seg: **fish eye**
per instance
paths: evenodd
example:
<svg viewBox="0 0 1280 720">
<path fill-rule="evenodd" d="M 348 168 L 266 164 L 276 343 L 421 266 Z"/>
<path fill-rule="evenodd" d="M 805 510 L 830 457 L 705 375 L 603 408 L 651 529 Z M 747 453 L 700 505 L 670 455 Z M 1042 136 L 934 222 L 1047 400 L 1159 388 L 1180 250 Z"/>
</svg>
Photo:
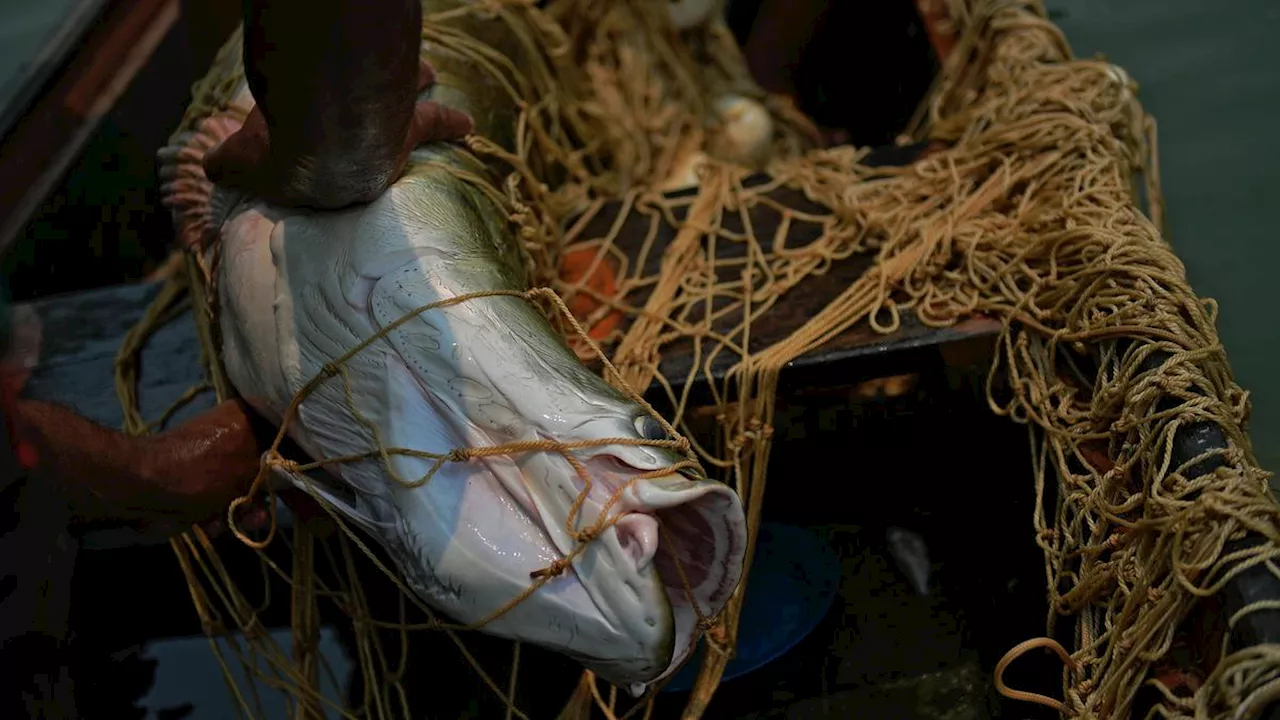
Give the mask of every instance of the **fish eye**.
<svg viewBox="0 0 1280 720">
<path fill-rule="evenodd" d="M 635 427 L 643 439 L 653 441 L 661 441 L 670 439 L 662 425 L 657 420 L 650 416 L 644 415 L 636 418 L 635 423 Z"/>
</svg>

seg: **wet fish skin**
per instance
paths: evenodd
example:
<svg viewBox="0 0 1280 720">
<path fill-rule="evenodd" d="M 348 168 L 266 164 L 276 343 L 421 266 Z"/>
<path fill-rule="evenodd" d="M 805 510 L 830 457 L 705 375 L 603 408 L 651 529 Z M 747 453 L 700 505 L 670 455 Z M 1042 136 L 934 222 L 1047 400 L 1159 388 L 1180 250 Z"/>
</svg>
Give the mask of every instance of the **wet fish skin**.
<svg viewBox="0 0 1280 720">
<path fill-rule="evenodd" d="M 539 644 L 578 659 L 608 681 L 637 691 L 675 670 L 690 650 L 697 616 L 717 613 L 738 583 L 745 557 L 746 522 L 738 496 L 726 485 L 676 473 L 632 484 L 637 474 L 669 467 L 683 459 L 670 449 L 617 445 L 573 451 L 592 476 L 593 487 L 574 527 L 566 527 L 572 506 L 584 487 L 573 466 L 556 453 L 535 452 L 448 463 L 424 485 L 410 488 L 398 481 L 427 475 L 431 460 L 401 456 L 338 464 L 304 478 L 283 470 L 283 478 L 317 495 L 386 548 L 410 589 L 460 623 L 479 622 L 501 610 L 529 587 L 531 576 L 571 554 L 576 532 L 592 524 L 624 485 L 612 513 L 626 516 L 599 536 L 564 573 L 484 628 L 487 632 Z M 264 416 L 280 424 L 296 392 L 350 349 L 424 304 L 476 292 L 520 292 L 528 287 L 518 247 L 502 210 L 455 171 L 484 174 L 488 169 L 461 146 L 434 144 L 413 151 L 405 175 L 373 203 L 329 212 L 282 208 L 215 186 L 210 188 L 211 227 L 217 236 L 219 305 L 224 367 L 236 390 Z M 646 437 L 653 427 L 642 409 L 582 365 L 536 308 L 524 298 L 499 295 L 430 310 L 402 324 L 345 364 L 346 373 L 322 384 L 302 402 L 288 433 L 313 458 L 361 454 L 381 444 L 435 452 L 529 441 L 571 442 Z M 472 114 L 480 133 L 509 144 L 515 106 L 482 71 L 428 45 L 424 52 L 441 74 L 431 97 Z M 671 558 L 677 554 L 690 572 L 698 612 L 690 607 Z M 501 23 L 470 21 L 480 39 L 502 36 Z M 253 105 L 242 81 L 226 104 Z M 659 542 L 658 517 L 674 540 Z M 175 136 L 174 148 L 192 141 L 191 131 Z M 451 3 L 425 3 L 427 14 Z"/>
</svg>

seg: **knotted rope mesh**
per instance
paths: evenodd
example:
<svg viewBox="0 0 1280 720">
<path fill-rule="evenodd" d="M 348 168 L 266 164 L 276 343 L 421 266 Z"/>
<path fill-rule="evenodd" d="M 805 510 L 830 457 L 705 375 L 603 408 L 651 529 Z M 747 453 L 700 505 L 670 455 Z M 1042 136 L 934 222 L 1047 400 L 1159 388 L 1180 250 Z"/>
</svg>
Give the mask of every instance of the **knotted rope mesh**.
<svg viewBox="0 0 1280 720">
<path fill-rule="evenodd" d="M 1080 717 L 1124 717 L 1186 620 L 1235 573 L 1258 566 L 1277 574 L 1278 509 L 1244 434 L 1249 398 L 1234 382 L 1214 325 L 1215 306 L 1193 294 L 1181 263 L 1161 237 L 1154 123 L 1142 112 L 1129 77 L 1105 61 L 1079 60 L 1037 3 L 1012 0 L 952 0 L 948 7 L 960 39 L 912 132 L 936 149 L 907 168 L 868 168 L 855 148 L 814 149 L 812 125 L 787 104 L 756 89 L 726 28 L 718 22 L 680 34 L 671 28 L 660 1 L 558 0 L 543 8 L 518 0 L 491 0 L 441 10 L 428 2 L 423 40 L 482 68 L 520 110 L 508 139 L 470 137 L 467 149 L 499 170 L 500 180 L 466 176 L 509 220 L 536 288 L 528 293 L 587 362 L 598 362 L 615 386 L 663 395 L 673 410 L 661 418 L 681 451 L 738 490 L 749 516 L 749 556 L 760 520 L 778 374 L 790 362 L 860 324 L 891 334 L 907 312 L 938 328 L 978 314 L 1004 321 L 989 385 L 990 409 L 1029 428 L 1038 505 L 1027 535 L 1043 549 L 1049 604 L 1046 633 L 1071 639 L 1061 701 L 1009 692 Z M 171 541 L 210 636 L 234 627 L 246 632 L 239 659 L 266 658 L 267 681 L 292 693 L 299 713 L 319 707 L 320 660 L 314 646 L 319 602 L 335 602 L 353 619 L 366 691 L 363 707 L 337 709 L 345 716 L 408 717 L 403 664 L 380 643 L 378 629 L 446 633 L 515 718 L 519 643 L 509 678 L 495 679 L 469 654 L 460 629 L 435 620 L 422 627 L 370 616 L 354 568 L 373 556 L 354 532 L 322 544 L 299 522 L 292 538 L 273 537 L 290 548 L 293 568 L 283 568 L 262 553 L 264 569 L 290 580 L 295 644 L 290 655 L 265 636 L 258 615 L 271 598 L 246 599 L 200 529 Z M 1228 717 L 1259 702 L 1280 679 L 1280 654 L 1269 645 L 1228 654 L 1224 643 L 1221 659 L 1194 695 L 1164 688 L 1164 717 Z M 234 394 L 219 366 L 212 252 L 199 249 L 122 353 L 122 396 L 132 432 L 149 432 L 132 397 L 134 358 L 147 332 L 185 292 L 194 300 L 213 387 L 221 398 Z M 750 168 L 734 155 L 707 100 L 730 92 L 766 106 L 774 125 L 768 151 Z M 870 270 L 833 293 L 825 307 L 784 338 L 766 337 L 769 315 L 854 255 L 874 257 Z M 706 618 L 708 651 L 684 717 L 702 716 L 731 654 L 748 575 L 720 618 Z M 588 673 L 570 693 L 563 717 L 619 717 L 651 712 L 649 700 L 626 709 Z M 711 446 L 689 441 L 690 389 L 699 379 L 712 388 L 719 434 Z M 1181 428 L 1206 421 L 1222 429 L 1226 444 L 1188 462 L 1175 462 L 1174 438 Z M 225 109 L 230 75 L 212 73 L 195 91 L 185 127 Z M 696 192 L 673 197 L 659 190 L 699 151 L 705 154 Z M 473 452 L 570 451 L 571 447 L 432 450 L 437 461 L 463 461 Z M 495 26 L 515 37 L 520 59 L 507 56 L 473 28 Z M 682 378 L 667 377 L 662 360 L 676 350 L 694 356 Z M 1223 548 L 1248 530 L 1269 542 L 1229 553 Z M 253 715 L 253 700 L 231 684 L 244 714 Z M 342 381 L 341 358 L 334 358 L 326 381 Z M 777 230 L 763 237 L 756 227 L 766 215 Z M 1210 455 L 1218 461 L 1209 474 L 1194 471 Z M 609 268 L 610 283 L 593 282 L 600 267 Z M 239 52 L 233 37 L 222 60 Z M 316 572 L 322 554 L 331 573 Z"/>
</svg>

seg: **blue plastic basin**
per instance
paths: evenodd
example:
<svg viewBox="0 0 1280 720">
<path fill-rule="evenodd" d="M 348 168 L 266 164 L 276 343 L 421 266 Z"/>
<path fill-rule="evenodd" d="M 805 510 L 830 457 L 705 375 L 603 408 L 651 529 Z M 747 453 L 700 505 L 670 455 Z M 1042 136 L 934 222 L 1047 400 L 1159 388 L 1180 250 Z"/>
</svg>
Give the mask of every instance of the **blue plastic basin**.
<svg viewBox="0 0 1280 720">
<path fill-rule="evenodd" d="M 734 658 L 727 665 L 723 679 L 728 680 L 756 670 L 787 652 L 814 630 L 832 605 L 841 573 L 839 559 L 826 540 L 803 528 L 783 524 L 763 523 L 760 530 L 739 625 L 738 642 Z M 701 642 L 692 657 L 663 688 L 663 692 L 680 692 L 692 689 L 704 652 Z"/>
</svg>

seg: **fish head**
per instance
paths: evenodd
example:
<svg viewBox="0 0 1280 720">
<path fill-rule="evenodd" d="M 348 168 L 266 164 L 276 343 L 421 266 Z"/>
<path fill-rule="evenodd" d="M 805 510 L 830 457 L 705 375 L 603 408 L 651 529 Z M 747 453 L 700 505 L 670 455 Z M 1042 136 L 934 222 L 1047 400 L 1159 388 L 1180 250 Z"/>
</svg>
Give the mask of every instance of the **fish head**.
<svg viewBox="0 0 1280 720">
<path fill-rule="evenodd" d="M 183 240 L 216 267 L 223 365 L 239 395 L 285 431 L 320 469 L 280 466 L 276 471 L 373 539 L 390 558 L 408 590 L 459 623 L 575 657 L 604 680 L 636 693 L 676 671 L 692 651 L 703 620 L 719 615 L 742 577 L 748 538 L 742 503 L 731 487 L 708 479 L 647 407 L 586 368 L 528 296 L 519 251 L 503 209 L 445 165 L 479 176 L 485 167 L 459 150 L 430 145 L 416 150 L 403 177 L 373 203 L 320 213 L 272 206 L 207 182 L 202 155 L 240 127 L 235 113 L 206 118 L 161 152 L 165 196 Z M 499 293 L 421 311 L 424 307 L 476 293 Z M 339 363 L 344 372 L 317 385 L 312 380 Z M 252 103 L 241 83 L 238 105 L 246 113 Z M 491 115 L 472 107 L 472 114 L 482 126 Z M 329 463 L 336 456 L 364 460 Z"/>
<path fill-rule="evenodd" d="M 288 432 L 313 459 L 367 453 L 371 442 L 389 449 L 385 456 L 332 466 L 319 485 L 293 478 L 379 541 L 412 591 L 459 623 L 564 653 L 620 687 L 637 692 L 672 673 L 689 656 L 704 621 L 719 614 L 743 575 L 747 528 L 740 498 L 730 486 L 707 478 L 666 424 L 635 396 L 617 389 L 585 366 L 553 327 L 541 305 L 525 292 L 518 254 L 504 219 L 475 191 L 434 165 L 419 164 L 375 203 L 348 212 L 293 213 L 269 227 L 270 247 L 242 253 L 237 222 L 248 228 L 252 212 L 223 226 L 224 348 L 230 375 L 245 398 L 262 396 L 253 386 L 285 386 L 268 404 L 279 416 L 314 373 L 365 340 L 365 349 L 349 359 L 343 376 L 309 389 Z M 252 330 L 259 315 L 270 327 Z M 270 372 L 253 370 L 262 358 Z M 272 278 L 253 279 L 271 267 Z"/>
<path fill-rule="evenodd" d="M 441 465 L 417 457 L 392 460 L 400 478 L 431 478 L 423 486 L 395 489 L 404 538 L 417 538 L 414 551 L 402 540 L 405 576 L 424 578 L 420 587 L 450 585 L 456 592 L 426 591 L 439 608 L 488 632 L 541 645 L 574 658 L 602 678 L 636 694 L 675 671 L 691 653 L 705 622 L 719 615 L 742 576 L 747 540 L 745 517 L 739 495 L 726 484 L 708 479 L 669 426 L 648 408 L 589 373 L 526 298 L 487 298 L 447 309 L 432 321 L 444 335 L 472 328 L 495 328 L 469 335 L 462 353 L 404 355 L 404 367 L 449 364 L 424 374 L 451 380 L 422 384 L 404 375 L 400 387 L 421 394 L 419 421 L 402 416 L 385 433 L 409 447 L 448 438 L 462 452 Z M 442 508 L 446 497 L 460 508 L 450 521 L 411 508 Z M 429 439 L 421 435 L 431 422 L 444 426 Z M 422 538 L 438 538 L 432 549 Z"/>
</svg>

